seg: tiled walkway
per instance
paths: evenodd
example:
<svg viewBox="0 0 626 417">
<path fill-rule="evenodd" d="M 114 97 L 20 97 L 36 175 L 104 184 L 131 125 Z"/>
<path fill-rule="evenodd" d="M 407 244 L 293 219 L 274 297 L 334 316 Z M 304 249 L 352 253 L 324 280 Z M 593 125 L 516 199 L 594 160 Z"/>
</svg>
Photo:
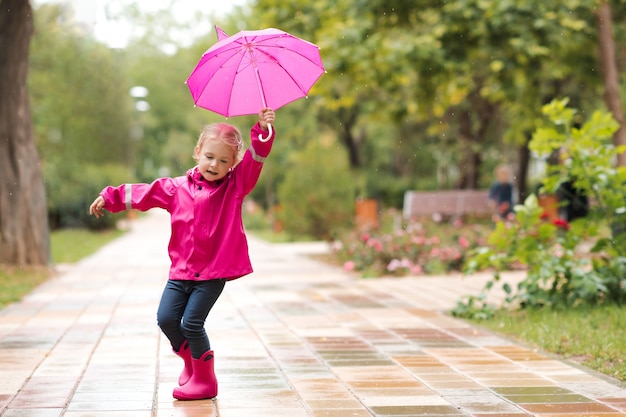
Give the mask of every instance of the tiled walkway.
<svg viewBox="0 0 626 417">
<path fill-rule="evenodd" d="M 215 354 L 220 396 L 215 400 L 186 402 L 174 401 L 171 394 L 183 362 L 174 355 L 155 323 L 155 312 L 167 274 L 168 219 L 166 213 L 156 212 L 133 223 L 131 232 L 77 265 L 62 268 L 61 273 L 20 302 L 0 311 L 0 417 L 216 417 L 354 417 L 467 416 L 626 417 L 626 388 L 612 381 L 472 327 L 439 312 L 452 307 L 461 294 L 476 293 L 485 277 L 444 277 L 360 280 L 301 254 L 325 248 L 318 245 L 273 245 L 250 239 L 255 274 L 230 283 L 206 322 Z"/>
</svg>

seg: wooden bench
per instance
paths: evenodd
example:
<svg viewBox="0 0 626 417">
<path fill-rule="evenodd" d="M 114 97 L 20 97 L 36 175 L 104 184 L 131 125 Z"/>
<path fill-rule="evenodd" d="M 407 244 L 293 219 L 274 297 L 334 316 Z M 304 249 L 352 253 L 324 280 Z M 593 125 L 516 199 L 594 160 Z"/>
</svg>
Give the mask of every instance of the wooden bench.
<svg viewBox="0 0 626 417">
<path fill-rule="evenodd" d="M 403 207 L 403 217 L 407 219 L 430 216 L 438 214 L 444 217 L 461 217 L 466 215 L 489 216 L 493 213 L 493 209 L 489 207 L 488 200 L 488 190 L 442 190 L 440 191 L 406 191 L 404 196 Z"/>
</svg>

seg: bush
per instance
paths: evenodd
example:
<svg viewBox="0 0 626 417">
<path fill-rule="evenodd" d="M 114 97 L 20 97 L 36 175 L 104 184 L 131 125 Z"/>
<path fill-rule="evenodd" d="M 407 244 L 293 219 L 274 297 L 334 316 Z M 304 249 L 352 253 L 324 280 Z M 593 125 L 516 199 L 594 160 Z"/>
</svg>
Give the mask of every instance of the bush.
<svg viewBox="0 0 626 417">
<path fill-rule="evenodd" d="M 277 187 L 278 198 L 281 209 L 277 212 L 277 218 L 282 223 L 285 232 L 293 236 L 308 235 L 318 239 L 330 239 L 335 231 L 351 227 L 353 222 L 356 184 L 348 166 L 345 151 L 333 139 L 323 138 L 310 141 L 304 150 L 292 154 L 289 160 L 284 181 Z"/>
<path fill-rule="evenodd" d="M 56 165 L 46 164 L 44 171 L 44 177 L 47 196 L 49 222 L 51 229 L 71 227 L 86 227 L 90 229 L 102 229 L 115 227 L 116 222 L 124 215 L 120 213 L 115 215 L 109 214 L 99 219 L 89 215 L 89 206 L 106 185 L 117 185 L 127 182 L 133 182 L 134 178 L 124 166 L 115 164 L 99 166 L 91 165 L 86 165 L 69 169 L 61 164 Z"/>
<path fill-rule="evenodd" d="M 624 151 L 626 147 L 615 148 L 611 142 L 618 125 L 608 113 L 595 112 L 579 129 L 574 127 L 575 111 L 566 107 L 567 100 L 550 102 L 543 110 L 554 126 L 537 129 L 529 148 L 542 156 L 560 152 L 563 163 L 550 166 L 543 183 L 545 192 L 554 194 L 561 184 L 569 182 L 593 200 L 589 214 L 570 223 L 562 219 L 547 221 L 533 194 L 523 204 L 515 207 L 516 221 L 499 224 L 488 240 L 488 246 L 479 248 L 467 261 L 466 272 L 471 273 L 481 269 L 490 268 L 495 270 L 494 280 L 489 282 L 485 290 L 489 290 L 499 279 L 499 272 L 515 265 L 527 267 L 528 273 L 515 292 L 509 287 L 504 288 L 509 294 L 508 303 L 517 303 L 523 307 L 532 306 L 568 307 L 580 305 L 592 305 L 608 302 L 620 304 L 626 302 L 626 261 L 623 229 L 615 226 L 623 222 L 626 209 L 626 167 L 613 167 L 616 154 Z M 466 306 L 459 305 L 458 312 L 466 316 L 471 315 Z M 482 308 L 479 302 L 474 310 Z M 591 244 L 591 250 L 585 249 Z M 475 303 L 475 298 L 469 300 Z"/>
</svg>

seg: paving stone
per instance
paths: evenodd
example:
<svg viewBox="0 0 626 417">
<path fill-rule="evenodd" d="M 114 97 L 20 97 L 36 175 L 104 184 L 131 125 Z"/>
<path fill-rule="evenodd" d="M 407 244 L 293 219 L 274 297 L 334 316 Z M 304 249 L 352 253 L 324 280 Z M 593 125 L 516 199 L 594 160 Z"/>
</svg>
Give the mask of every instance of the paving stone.
<svg viewBox="0 0 626 417">
<path fill-rule="evenodd" d="M 220 386 L 216 400 L 176 401 L 172 396 L 182 364 L 156 326 L 156 310 L 170 265 L 166 250 L 169 233 L 168 214 L 157 210 L 130 223 L 130 232 L 79 263 L 58 266 L 58 274 L 19 302 L 0 310 L 0 416 L 5 417 L 366 417 L 460 416 L 493 417 L 549 416 L 554 417 L 626 417 L 626 390 L 622 384 L 585 369 L 526 348 L 444 314 L 461 296 L 478 293 L 490 278 L 489 274 L 466 277 L 459 275 L 371 279 L 363 280 L 307 255 L 327 252 L 326 243 L 270 244 L 250 236 L 249 246 L 255 273 L 227 284 L 222 296 L 210 314 L 206 326 L 215 355 L 215 367 Z M 522 278 L 521 272 L 505 274 L 503 279 L 512 284 Z"/>
</svg>

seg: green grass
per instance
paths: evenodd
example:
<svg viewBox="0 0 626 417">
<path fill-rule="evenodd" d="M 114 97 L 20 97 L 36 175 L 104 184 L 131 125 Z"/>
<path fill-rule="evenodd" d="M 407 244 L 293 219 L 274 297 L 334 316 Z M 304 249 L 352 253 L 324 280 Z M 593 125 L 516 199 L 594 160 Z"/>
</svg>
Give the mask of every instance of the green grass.
<svg viewBox="0 0 626 417">
<path fill-rule="evenodd" d="M 92 231 L 85 229 L 63 229 L 51 232 L 51 257 L 53 263 L 74 263 L 91 254 L 107 243 L 111 241 L 125 233 L 121 230 Z"/>
<path fill-rule="evenodd" d="M 0 309 L 13 302 L 19 301 L 24 295 L 28 293 L 34 288 L 44 282 L 49 278 L 51 272 L 46 268 L 41 267 L 39 268 L 32 267 L 24 268 L 20 268 L 3 265 L 0 268 Z"/>
<path fill-rule="evenodd" d="M 626 333 L 623 328 L 626 321 L 626 307 L 607 305 L 593 308 L 589 307 L 558 311 L 548 309 L 538 310 L 499 311 L 491 320 L 472 321 L 472 323 L 502 334 L 531 346 L 550 352 L 621 381 L 626 381 Z"/>
<path fill-rule="evenodd" d="M 91 254 L 107 243 L 122 235 L 124 231 L 118 230 L 100 231 L 96 232 L 83 229 L 63 229 L 51 233 L 51 255 L 53 263 L 74 263 Z M 18 301 L 36 287 L 51 277 L 52 270 L 42 267 L 18 267 L 4 265 L 0 267 L 0 309 L 11 303 Z"/>
</svg>

